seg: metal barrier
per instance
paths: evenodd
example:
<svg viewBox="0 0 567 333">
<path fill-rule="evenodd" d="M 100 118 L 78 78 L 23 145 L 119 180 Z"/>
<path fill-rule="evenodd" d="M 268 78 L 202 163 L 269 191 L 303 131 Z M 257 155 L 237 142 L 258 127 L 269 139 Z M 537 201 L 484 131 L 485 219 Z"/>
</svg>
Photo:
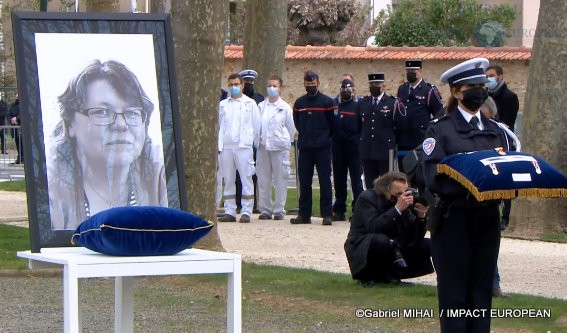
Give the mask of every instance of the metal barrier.
<svg viewBox="0 0 567 333">
<path fill-rule="evenodd" d="M 18 180 L 24 178 L 24 163 L 17 163 L 19 157 L 24 157 L 19 154 L 17 147 L 22 147 L 21 136 L 21 126 L 0 126 L 0 149 L 1 147 L 0 156 L 0 181 L 5 180 Z"/>
</svg>

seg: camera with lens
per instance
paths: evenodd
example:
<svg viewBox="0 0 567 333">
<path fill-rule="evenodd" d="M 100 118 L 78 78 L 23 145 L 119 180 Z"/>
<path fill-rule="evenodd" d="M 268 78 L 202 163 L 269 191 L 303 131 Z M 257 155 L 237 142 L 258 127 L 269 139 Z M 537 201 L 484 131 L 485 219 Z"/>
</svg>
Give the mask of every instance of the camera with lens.
<svg viewBox="0 0 567 333">
<path fill-rule="evenodd" d="M 411 196 L 412 195 L 414 199 L 414 204 L 419 196 L 419 190 L 416 188 L 409 188 L 407 189 L 411 192 Z"/>
<path fill-rule="evenodd" d="M 408 188 L 408 191 L 410 191 L 413 198 L 413 204 L 418 203 L 418 202 L 425 205 L 427 204 L 427 202 L 424 197 L 420 197 L 420 193 L 418 189 L 416 188 Z"/>
</svg>

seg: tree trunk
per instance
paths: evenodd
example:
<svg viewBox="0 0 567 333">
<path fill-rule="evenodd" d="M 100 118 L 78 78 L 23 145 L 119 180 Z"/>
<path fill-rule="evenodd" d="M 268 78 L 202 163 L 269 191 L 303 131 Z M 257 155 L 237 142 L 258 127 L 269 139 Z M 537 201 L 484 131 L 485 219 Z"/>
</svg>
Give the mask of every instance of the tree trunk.
<svg viewBox="0 0 567 333">
<path fill-rule="evenodd" d="M 185 180 L 186 180 L 189 211 L 212 221 L 216 221 L 215 192 L 216 187 L 218 116 L 220 89 L 219 82 L 223 73 L 224 51 L 224 26 L 228 11 L 228 1 L 192 0 L 188 1 L 171 1 L 171 7 L 179 100 L 183 144 Z M 200 244 L 204 248 L 217 250 L 222 248 L 216 226 Z"/>
<path fill-rule="evenodd" d="M 119 0 L 87 0 L 85 8 L 87 12 L 118 12 L 120 7 L 120 5 Z"/>
<path fill-rule="evenodd" d="M 567 65 L 567 39 L 560 33 L 567 30 L 567 22 L 563 19 L 567 13 L 567 3 L 563 0 L 541 0 L 536 33 L 532 50 L 532 55 L 530 63 L 525 108 L 523 115 L 522 145 L 526 152 L 540 156 L 559 169 L 562 173 L 567 174 L 567 156 L 564 152 L 567 141 L 567 133 L 565 129 L 567 122 L 567 113 L 564 108 L 567 103 L 567 96 L 564 92 L 565 72 Z M 511 223 L 508 233 L 514 236 L 529 238 L 537 238 L 546 233 L 567 232 L 567 199 L 533 199 L 514 199 L 512 206 Z"/>
<path fill-rule="evenodd" d="M 265 95 L 266 81 L 271 74 L 276 74 L 282 77 L 284 66 L 285 50 L 287 35 L 287 0 L 277 1 L 246 0 L 246 18 L 244 42 L 244 50 L 243 69 L 255 69 L 258 73 L 258 77 L 256 81 L 256 91 Z"/>
</svg>

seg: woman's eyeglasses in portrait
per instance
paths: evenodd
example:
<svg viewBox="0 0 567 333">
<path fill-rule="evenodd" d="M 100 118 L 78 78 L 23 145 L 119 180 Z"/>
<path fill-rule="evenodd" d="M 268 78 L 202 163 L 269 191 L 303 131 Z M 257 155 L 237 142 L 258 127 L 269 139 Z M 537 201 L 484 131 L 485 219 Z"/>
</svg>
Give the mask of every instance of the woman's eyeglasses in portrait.
<svg viewBox="0 0 567 333">
<path fill-rule="evenodd" d="M 114 123 L 118 114 L 121 114 L 128 125 L 134 126 L 138 126 L 144 124 L 146 120 L 147 115 L 143 108 L 139 107 L 133 107 L 124 109 L 122 112 L 117 112 L 116 110 L 109 108 L 98 107 L 83 109 L 79 110 L 82 114 L 87 115 L 92 123 L 103 126 L 104 125 L 109 125 Z"/>
</svg>

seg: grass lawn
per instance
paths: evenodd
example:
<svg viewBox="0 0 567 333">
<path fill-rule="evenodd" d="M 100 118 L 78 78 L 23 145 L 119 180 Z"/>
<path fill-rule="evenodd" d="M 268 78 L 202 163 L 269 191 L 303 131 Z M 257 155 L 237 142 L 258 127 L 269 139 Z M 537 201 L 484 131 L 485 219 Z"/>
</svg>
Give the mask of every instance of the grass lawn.
<svg viewBox="0 0 567 333">
<path fill-rule="evenodd" d="M 437 332 L 438 328 L 436 291 L 434 287 L 421 285 L 384 285 L 372 288 L 363 288 L 351 279 L 350 275 L 307 270 L 243 263 L 243 331 L 251 332 Z M 217 319 L 225 312 L 226 277 L 219 275 L 136 279 L 136 302 L 144 307 L 159 309 L 158 313 L 172 313 L 171 318 L 164 318 L 161 324 L 164 331 L 175 331 L 197 322 L 213 331 L 223 330 L 224 320 Z M 567 332 L 567 301 L 530 296 L 514 295 L 506 299 L 495 299 L 493 305 L 494 309 L 530 309 L 550 311 L 550 318 L 494 318 L 492 332 Z M 16 251 L 29 249 L 29 237 L 27 229 L 0 224 L 0 270 L 24 270 L 27 264 L 25 260 L 16 258 Z M 100 281 L 86 283 L 85 294 L 95 296 L 103 289 L 113 290 L 111 285 L 100 286 Z M 383 318 L 356 318 L 356 309 L 367 309 L 368 313 L 383 314 Z M 200 319 L 182 314 L 197 309 Z M 410 309 L 422 311 L 420 315 Z M 99 283 L 93 289 L 88 286 Z M 56 287 L 53 293 L 61 293 Z M 402 318 L 394 318 L 392 314 L 398 315 Z"/>
<path fill-rule="evenodd" d="M 26 187 L 25 180 L 15 180 L 17 181 L 12 181 L 0 182 L 0 190 L 7 191 L 11 191 L 24 192 L 26 191 Z"/>
<path fill-rule="evenodd" d="M 296 215 L 298 207 L 297 188 L 288 188 L 288 192 L 287 197 L 285 208 L 289 216 L 290 215 Z M 319 204 L 320 200 L 320 193 L 319 188 L 314 188 L 312 191 L 312 215 L 315 216 L 320 217 L 320 208 Z M 346 213 L 347 219 L 351 214 L 352 210 L 351 207 L 352 199 L 352 195 L 351 190 L 348 190 L 348 196 L 346 206 Z"/>
</svg>

